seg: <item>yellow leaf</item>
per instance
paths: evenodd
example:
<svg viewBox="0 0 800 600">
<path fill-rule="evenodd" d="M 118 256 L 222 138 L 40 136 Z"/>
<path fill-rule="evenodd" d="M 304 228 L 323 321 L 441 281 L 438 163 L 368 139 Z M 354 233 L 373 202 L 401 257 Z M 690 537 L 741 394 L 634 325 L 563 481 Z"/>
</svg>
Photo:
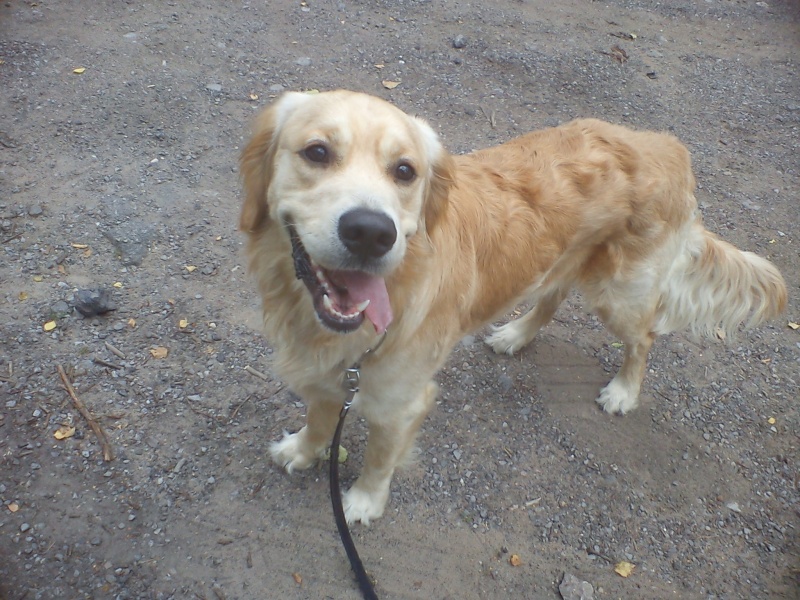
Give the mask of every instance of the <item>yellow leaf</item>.
<svg viewBox="0 0 800 600">
<path fill-rule="evenodd" d="M 317 89 L 308 89 L 310 90 L 306 90 L 305 93 L 311 95 L 318 94 L 321 92 Z"/>
<path fill-rule="evenodd" d="M 54 433 L 54 437 L 58 440 L 66 439 L 72 437 L 75 433 L 75 427 L 65 425 L 61 425 Z"/>
<path fill-rule="evenodd" d="M 340 445 L 339 449 L 338 463 L 343 464 L 347 461 L 348 457 L 348 452 L 345 447 L 344 447 Z"/>
<path fill-rule="evenodd" d="M 301 575 L 300 574 L 295 572 L 296 573 L 292 573 L 292 576 L 295 581 L 298 585 L 302 585 L 303 580 Z"/>
<path fill-rule="evenodd" d="M 383 64 L 375 64 L 374 67 L 380 69 L 382 69 L 386 66 Z"/>
<path fill-rule="evenodd" d="M 13 502 L 8 505 L 8 509 L 13 513 L 16 513 L 19 509 L 20 508 L 18 503 L 14 502 Z"/>
<path fill-rule="evenodd" d="M 123 287 L 123 284 L 120 282 L 115 282 L 114 284 L 113 282 L 113 287 L 118 289 Z"/>
<path fill-rule="evenodd" d="M 521 565 L 522 563 L 520 556 L 516 554 L 512 554 L 509 559 L 509 562 L 511 566 L 517 567 Z"/>
<path fill-rule="evenodd" d="M 188 265 L 184 268 L 190 273 L 194 272 L 197 268 L 196 266 L 192 265 Z"/>
<path fill-rule="evenodd" d="M 615 565 L 614 570 L 617 574 L 625 578 L 629 577 L 632 573 L 635 568 L 635 565 L 626 561 L 621 561 Z"/>
<path fill-rule="evenodd" d="M 169 352 L 168 348 L 164 347 L 156 347 L 150 349 L 150 353 L 153 357 L 157 359 L 161 359 L 166 358 Z"/>
<path fill-rule="evenodd" d="M 84 67 L 81 67 L 73 69 L 73 73 L 78 75 L 83 74 L 86 70 L 86 68 Z"/>
<path fill-rule="evenodd" d="M 775 244 L 776 242 L 776 240 L 774 239 L 772 239 L 767 243 L 771 244 Z"/>
<path fill-rule="evenodd" d="M 56 321 L 55 320 L 51 320 L 51 321 L 46 322 L 43 326 L 44 331 L 49 332 L 55 329 L 57 325 Z"/>
<path fill-rule="evenodd" d="M 130 328 L 134 328 L 136 325 L 136 320 L 132 318 L 129 318 L 127 324 Z"/>
<path fill-rule="evenodd" d="M 259 96 L 258 95 L 254 93 L 250 93 L 249 96 L 250 99 L 254 101 L 257 100 L 258 100 Z"/>
<path fill-rule="evenodd" d="M 182 330 L 183 329 L 187 327 L 189 323 L 188 320 L 184 319 L 181 319 L 179 322 L 179 326 Z"/>
<path fill-rule="evenodd" d="M 23 291 L 21 291 L 20 293 L 19 291 L 18 297 L 19 301 L 24 301 L 28 299 L 28 295 L 27 292 Z"/>
<path fill-rule="evenodd" d="M 33 279 L 35 282 L 42 282 L 43 280 L 43 276 L 41 275 L 35 275 L 34 274 Z"/>
<path fill-rule="evenodd" d="M 71 243 L 71 245 L 73 248 L 80 249 L 84 249 L 88 248 L 88 244 L 78 243 Z"/>
<path fill-rule="evenodd" d="M 385 88 L 390 90 L 396 88 L 401 83 L 398 81 L 384 80 L 383 79 L 382 84 Z"/>
<path fill-rule="evenodd" d="M 774 417 L 770 417 L 769 419 L 768 417 L 768 422 L 770 425 L 774 425 L 776 423 L 776 419 Z"/>
<path fill-rule="evenodd" d="M 796 330 L 799 328 L 800 328 L 800 324 L 793 322 L 789 322 L 788 325 L 791 329 Z"/>
<path fill-rule="evenodd" d="M 223 239 L 223 237 L 221 236 L 216 236 L 215 239 L 217 241 L 219 241 Z"/>
</svg>

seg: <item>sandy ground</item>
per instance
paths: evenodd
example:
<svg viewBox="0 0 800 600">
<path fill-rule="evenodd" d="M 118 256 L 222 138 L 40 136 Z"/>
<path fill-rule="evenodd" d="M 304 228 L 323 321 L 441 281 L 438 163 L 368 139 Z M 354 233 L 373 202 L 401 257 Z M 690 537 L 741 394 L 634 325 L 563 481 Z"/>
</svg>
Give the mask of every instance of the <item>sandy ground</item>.
<svg viewBox="0 0 800 600">
<path fill-rule="evenodd" d="M 593 598 L 710 599 L 798 598 L 798 458 L 800 361 L 800 306 L 797 226 L 800 183 L 800 9 L 796 1 L 514 1 L 171 2 L 7 0 L 0 5 L 0 595 L 6 600 L 66 598 L 233 599 L 359 597 L 333 523 L 324 468 L 288 477 L 266 459 L 267 443 L 303 423 L 304 405 L 270 375 L 270 346 L 259 334 L 257 298 L 243 268 L 242 237 L 236 230 L 239 192 L 236 160 L 255 112 L 283 90 L 350 88 L 378 95 L 430 120 L 452 152 L 465 152 L 579 116 L 596 116 L 632 126 L 673 131 L 693 151 L 706 225 L 729 241 L 773 259 L 790 283 L 790 307 L 785 317 L 725 344 L 676 334 L 659 339 L 652 353 L 639 410 L 624 418 L 607 417 L 591 400 L 621 362 L 621 348 L 573 295 L 533 345 L 516 359 L 493 356 L 477 336 L 465 339 L 441 374 L 441 400 L 423 427 L 417 461 L 396 477 L 386 515 L 370 527 L 354 527 L 356 542 L 382 598 L 555 598 L 565 573 L 593 586 Z M 63 389 L 58 364 L 108 437 L 115 458 L 105 461 L 99 440 Z M 356 417 L 344 432 L 350 458 L 341 468 L 345 485 L 357 474 L 367 432 Z M 107 289 L 116 311 L 85 319 L 73 309 L 83 290 Z M 619 560 L 636 565 L 627 579 L 613 572 Z"/>
</svg>

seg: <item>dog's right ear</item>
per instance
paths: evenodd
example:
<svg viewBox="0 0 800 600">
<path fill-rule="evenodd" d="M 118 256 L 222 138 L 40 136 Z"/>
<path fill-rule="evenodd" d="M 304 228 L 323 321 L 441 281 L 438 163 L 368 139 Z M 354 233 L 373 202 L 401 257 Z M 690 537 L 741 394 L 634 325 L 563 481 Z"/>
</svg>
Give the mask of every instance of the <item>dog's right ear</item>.
<svg viewBox="0 0 800 600">
<path fill-rule="evenodd" d="M 241 153 L 240 160 L 240 173 L 244 190 L 244 198 L 239 225 L 240 229 L 246 232 L 255 232 L 265 227 L 269 218 L 267 194 L 272 176 L 273 164 L 281 129 L 292 112 L 311 97 L 305 93 L 288 92 L 272 105 L 264 110 L 255 120 L 252 137 Z"/>
</svg>

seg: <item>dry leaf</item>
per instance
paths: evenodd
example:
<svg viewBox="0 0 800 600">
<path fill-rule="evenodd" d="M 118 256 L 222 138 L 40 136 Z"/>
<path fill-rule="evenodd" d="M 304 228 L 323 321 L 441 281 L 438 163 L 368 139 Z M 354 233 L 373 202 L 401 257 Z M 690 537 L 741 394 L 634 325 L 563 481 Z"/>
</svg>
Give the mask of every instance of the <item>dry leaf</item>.
<svg viewBox="0 0 800 600">
<path fill-rule="evenodd" d="M 188 320 L 184 319 L 181 319 L 179 322 L 179 327 L 182 329 L 186 328 L 189 324 Z"/>
<path fill-rule="evenodd" d="M 793 322 L 788 322 L 788 325 L 791 329 L 796 330 L 799 328 L 800 328 L 800 324 Z"/>
<path fill-rule="evenodd" d="M 375 64 L 374 67 L 380 69 L 384 68 L 386 66 L 383 64 Z"/>
<path fill-rule="evenodd" d="M 43 280 L 43 276 L 41 275 L 34 275 L 33 278 L 34 282 L 42 282 Z"/>
<path fill-rule="evenodd" d="M 625 578 L 629 577 L 632 573 L 635 568 L 635 565 L 629 562 L 625 561 L 621 561 L 615 565 L 614 570 L 617 574 Z"/>
<path fill-rule="evenodd" d="M 129 327 L 134 328 L 136 325 L 136 320 L 130 317 L 127 323 L 127 324 Z"/>
<path fill-rule="evenodd" d="M 83 74 L 86 70 L 86 68 L 84 67 L 81 67 L 73 69 L 73 73 L 78 75 Z"/>
<path fill-rule="evenodd" d="M 511 566 L 517 567 L 521 565 L 522 563 L 520 556 L 516 554 L 512 554 L 509 559 L 509 562 Z"/>
<path fill-rule="evenodd" d="M 123 284 L 120 282 L 115 282 L 114 284 L 113 282 L 113 287 L 118 289 L 123 287 Z"/>
<path fill-rule="evenodd" d="M 57 325 L 56 321 L 55 320 L 51 320 L 51 321 L 46 322 L 43 326 L 44 331 L 49 332 L 55 329 Z"/>
<path fill-rule="evenodd" d="M 385 88 L 390 90 L 395 88 L 401 83 L 398 81 L 384 80 L 383 79 L 382 84 Z"/>
<path fill-rule="evenodd" d="M 169 350 L 165 347 L 156 347 L 150 349 L 150 353 L 154 358 L 158 359 L 162 359 L 167 357 Z"/>
<path fill-rule="evenodd" d="M 61 274 L 66 274 L 66 269 L 64 265 L 58 265 L 57 271 Z"/>
<path fill-rule="evenodd" d="M 28 295 L 27 292 L 23 291 L 21 291 L 20 293 L 19 291 L 18 297 L 19 301 L 24 301 L 28 299 Z"/>
<path fill-rule="evenodd" d="M 91 249 L 87 249 L 82 253 L 83 257 L 87 258 L 91 256 L 92 255 L 92 251 Z"/>
<path fill-rule="evenodd" d="M 719 327 L 715 329 L 715 334 L 717 338 L 724 341 L 726 338 L 726 334 L 724 330 Z"/>
<path fill-rule="evenodd" d="M 70 426 L 66 425 L 61 425 L 54 433 L 55 439 L 60 440 L 66 439 L 72 437 L 75 433 L 75 427 Z"/>
<path fill-rule="evenodd" d="M 19 507 L 18 503 L 14 502 L 13 502 L 8 505 L 8 510 L 9 508 L 10 512 L 15 513 L 19 510 L 20 507 Z"/>
<path fill-rule="evenodd" d="M 223 238 L 223 236 L 216 236 L 215 239 L 217 241 L 221 241 Z"/>
<path fill-rule="evenodd" d="M 300 574 L 295 572 L 296 573 L 292 573 L 292 576 L 295 581 L 298 585 L 302 585 L 303 580 L 301 575 Z"/>
<path fill-rule="evenodd" d="M 197 268 L 196 266 L 192 265 L 188 265 L 184 268 L 190 273 L 194 272 Z"/>
<path fill-rule="evenodd" d="M 252 101 L 258 100 L 259 96 L 258 95 L 254 93 L 250 93 L 249 96 L 250 100 L 254 100 Z"/>
<path fill-rule="evenodd" d="M 71 245 L 73 248 L 80 249 L 84 249 L 88 248 L 88 244 L 78 243 L 71 243 Z"/>
<path fill-rule="evenodd" d="M 774 425 L 776 423 L 776 419 L 774 417 L 770 417 L 769 419 L 768 417 L 768 422 L 770 425 Z"/>
</svg>

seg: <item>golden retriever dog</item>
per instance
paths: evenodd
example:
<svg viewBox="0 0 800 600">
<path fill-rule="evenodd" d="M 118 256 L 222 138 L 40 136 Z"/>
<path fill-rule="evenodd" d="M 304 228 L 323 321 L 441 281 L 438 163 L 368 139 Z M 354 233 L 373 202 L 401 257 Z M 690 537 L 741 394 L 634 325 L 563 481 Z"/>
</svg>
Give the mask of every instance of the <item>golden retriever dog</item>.
<svg viewBox="0 0 800 600">
<path fill-rule="evenodd" d="M 343 372 L 385 336 L 384 343 L 364 360 L 354 406 L 365 417 L 370 431 L 362 473 L 343 499 L 347 520 L 367 523 L 383 514 L 393 472 L 403 460 L 438 393 L 433 378 L 459 340 L 526 301 L 534 306 L 526 315 L 493 330 L 486 341 L 496 352 L 511 354 L 525 346 L 550 319 L 569 290 L 576 287 L 609 329 L 624 342 L 624 364 L 596 400 L 608 413 L 625 413 L 636 407 L 648 352 L 657 335 L 684 328 L 711 335 L 720 329 L 730 334 L 742 323 L 757 324 L 782 312 L 787 300 L 785 282 L 769 261 L 739 250 L 704 229 L 693 192 L 695 185 L 687 149 L 669 134 L 636 131 L 597 120 L 578 120 L 463 156 L 450 156 L 428 124 L 375 97 L 344 90 L 317 94 L 286 93 L 261 114 L 240 159 L 245 196 L 239 226 L 248 234 L 247 253 L 262 298 L 264 326 L 275 351 L 274 371 L 307 403 L 307 425 L 271 445 L 272 458 L 289 472 L 309 467 L 327 451 L 344 398 Z"/>
</svg>

